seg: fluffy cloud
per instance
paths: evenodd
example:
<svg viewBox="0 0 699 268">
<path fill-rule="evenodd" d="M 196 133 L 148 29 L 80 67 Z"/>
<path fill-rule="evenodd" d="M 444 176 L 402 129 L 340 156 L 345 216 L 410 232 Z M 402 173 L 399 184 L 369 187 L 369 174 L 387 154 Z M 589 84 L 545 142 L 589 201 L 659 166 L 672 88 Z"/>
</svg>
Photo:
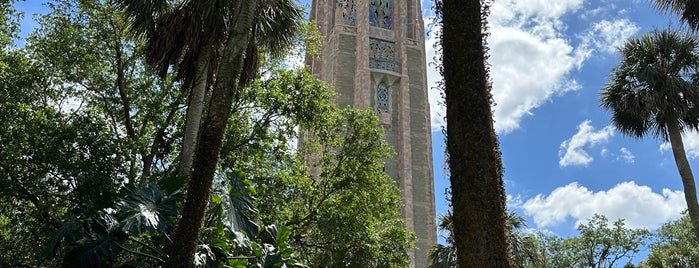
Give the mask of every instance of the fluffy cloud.
<svg viewBox="0 0 699 268">
<path fill-rule="evenodd" d="M 564 35 L 566 27 L 560 18 L 566 14 L 574 12 L 581 8 L 583 0 L 548 1 L 544 0 L 505 0 L 493 2 L 489 24 L 491 34 L 488 40 L 490 51 L 491 76 L 493 81 L 493 97 L 497 104 L 494 108 L 495 126 L 497 132 L 505 133 L 518 128 L 521 118 L 531 114 L 533 109 L 537 108 L 555 95 L 580 88 L 577 82 L 569 77 L 570 72 L 578 68 L 591 55 L 585 47 L 575 48 Z M 431 65 L 428 69 L 428 84 L 430 88 L 430 101 L 432 109 L 432 129 L 437 130 L 444 125 L 445 108 L 439 104 L 441 97 L 439 92 L 433 88 L 441 78 Z M 432 63 L 435 53 L 433 46 L 437 41 L 433 36 L 426 41 L 427 61 Z"/>
<path fill-rule="evenodd" d="M 690 131 L 682 135 L 684 145 L 687 156 L 691 159 L 696 159 L 699 155 L 699 132 L 695 131 Z M 670 143 L 663 143 L 660 147 L 660 151 L 671 151 L 671 147 Z"/>
<path fill-rule="evenodd" d="M 581 123 L 578 127 L 578 132 L 576 133 L 570 138 L 561 143 L 559 150 L 559 166 L 564 167 L 573 165 L 586 166 L 593 161 L 593 157 L 588 154 L 585 150 L 596 145 L 607 142 L 614 133 L 614 128 L 611 126 L 607 126 L 597 132 L 594 127 L 590 125 L 591 121 L 587 120 Z"/>
<path fill-rule="evenodd" d="M 576 182 L 554 189 L 548 196 L 540 194 L 533 198 L 526 201 L 522 206 L 525 213 L 533 218 L 535 224 L 539 227 L 553 226 L 565 222 L 569 216 L 576 220 L 576 225 L 584 221 L 596 213 L 604 215 L 612 220 L 623 218 L 628 226 L 632 228 L 645 228 L 652 229 L 656 228 L 666 221 L 678 218 L 686 206 L 683 191 L 663 189 L 661 193 L 654 193 L 650 187 L 638 185 L 632 181 L 619 183 L 607 191 L 593 192 Z"/>
<path fill-rule="evenodd" d="M 619 19 L 612 21 L 606 20 L 602 20 L 593 24 L 589 32 L 582 37 L 583 42 L 583 47 L 587 47 L 599 51 L 612 54 L 617 52 L 617 48 L 621 47 L 628 39 L 638 32 L 640 28 L 628 19 L 624 18 L 625 19 Z"/>
<path fill-rule="evenodd" d="M 617 156 L 617 160 L 623 161 L 627 163 L 634 163 L 635 161 L 635 155 L 628 149 L 624 147 L 620 148 L 619 156 Z"/>
</svg>

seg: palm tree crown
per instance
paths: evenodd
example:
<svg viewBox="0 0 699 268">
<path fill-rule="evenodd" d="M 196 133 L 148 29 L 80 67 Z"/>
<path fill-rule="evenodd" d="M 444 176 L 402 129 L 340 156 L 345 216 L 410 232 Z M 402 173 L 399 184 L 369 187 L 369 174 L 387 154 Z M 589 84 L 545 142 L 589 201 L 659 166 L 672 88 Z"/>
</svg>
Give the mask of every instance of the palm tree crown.
<svg viewBox="0 0 699 268">
<path fill-rule="evenodd" d="M 604 108 L 613 112 L 613 123 L 621 133 L 640 138 L 649 132 L 665 141 L 668 141 L 668 124 L 677 124 L 682 129 L 696 129 L 699 125 L 699 97 L 698 78 L 696 73 L 699 68 L 699 55 L 695 50 L 698 45 L 697 39 L 688 35 L 675 31 L 668 30 L 660 31 L 656 30 L 637 39 L 629 40 L 621 50 L 622 63 L 614 70 L 609 81 L 604 87 L 601 96 L 601 103 Z"/>
</svg>

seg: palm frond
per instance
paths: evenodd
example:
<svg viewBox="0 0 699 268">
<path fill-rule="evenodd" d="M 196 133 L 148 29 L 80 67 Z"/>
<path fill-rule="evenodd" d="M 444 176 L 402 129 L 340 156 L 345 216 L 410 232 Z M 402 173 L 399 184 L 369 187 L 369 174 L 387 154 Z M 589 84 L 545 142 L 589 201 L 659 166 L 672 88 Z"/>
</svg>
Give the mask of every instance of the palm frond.
<svg viewBox="0 0 699 268">
<path fill-rule="evenodd" d="M 452 268 L 457 267 L 456 256 L 456 252 L 453 246 L 444 246 L 439 244 L 431 250 L 428 257 L 430 262 L 427 268 Z"/>
<path fill-rule="evenodd" d="M 695 31 L 699 30 L 699 1 L 691 0 L 656 0 L 654 1 L 656 8 L 662 11 L 676 14 L 680 16 L 681 20 L 685 22 L 689 25 L 691 29 Z"/>
<path fill-rule="evenodd" d="M 303 17 L 302 9 L 290 0 L 267 0 L 265 1 L 260 1 L 260 5 L 258 9 L 258 16 L 255 21 L 255 34 L 258 46 L 262 46 L 265 52 L 269 53 L 275 57 L 281 56 L 293 43 L 302 26 L 300 21 Z"/>
</svg>

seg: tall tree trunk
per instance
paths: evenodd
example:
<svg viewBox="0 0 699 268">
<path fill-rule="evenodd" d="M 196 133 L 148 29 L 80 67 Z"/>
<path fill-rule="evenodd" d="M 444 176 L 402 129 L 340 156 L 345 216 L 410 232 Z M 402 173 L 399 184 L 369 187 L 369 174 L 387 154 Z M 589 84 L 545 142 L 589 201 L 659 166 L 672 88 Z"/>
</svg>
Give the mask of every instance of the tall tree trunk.
<svg viewBox="0 0 699 268">
<path fill-rule="evenodd" d="M 197 58 L 197 62 L 195 68 L 195 77 L 191 87 L 189 103 L 187 108 L 183 140 L 178 175 L 188 177 L 190 176 L 193 162 L 197 137 L 200 126 L 209 71 L 210 49 L 208 45 L 205 45 Z"/>
<path fill-rule="evenodd" d="M 509 227 L 506 216 L 502 161 L 492 119 L 490 85 L 485 60 L 482 9 L 480 0 L 444 0 L 441 8 L 443 28 L 442 36 L 443 62 L 443 72 L 447 113 L 447 146 L 452 196 L 454 238 L 457 252 L 458 267 L 513 267 L 514 263 L 508 239 Z"/>
<path fill-rule="evenodd" d="M 168 251 L 169 257 L 165 267 L 192 267 L 202 224 L 210 194 L 213 180 L 218 161 L 223 138 L 231 108 L 233 93 L 237 88 L 247 45 L 250 39 L 254 13 L 259 0 L 240 1 L 231 22 L 232 28 L 229 33 L 218 69 L 210 103 L 207 115 L 202 127 L 201 135 L 196 147 L 196 153 L 184 203 L 180 219 L 173 235 L 173 242 Z"/>
<path fill-rule="evenodd" d="M 677 123 L 675 122 L 668 124 L 668 132 L 674 158 L 678 170 L 682 181 L 686 201 L 690 218 L 694 230 L 695 239 L 699 240 L 699 204 L 697 198 L 697 194 L 695 182 L 691 167 L 687 159 L 682 138 L 680 129 Z"/>
</svg>

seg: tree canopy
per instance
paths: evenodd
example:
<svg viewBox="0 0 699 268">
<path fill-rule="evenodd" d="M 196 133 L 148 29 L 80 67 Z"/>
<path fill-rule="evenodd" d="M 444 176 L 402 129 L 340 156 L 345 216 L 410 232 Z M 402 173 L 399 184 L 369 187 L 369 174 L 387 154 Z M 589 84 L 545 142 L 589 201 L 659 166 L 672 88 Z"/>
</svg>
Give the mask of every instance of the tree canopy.
<svg viewBox="0 0 699 268">
<path fill-rule="evenodd" d="M 24 48 L 14 47 L 12 38 L 17 38 L 18 22 L 12 3 L 0 4 L 0 30 L 2 34 L 0 55 L 0 126 L 0 230 L 0 266 L 92 267 L 99 266 L 148 267 L 166 265 L 173 230 L 179 225 L 187 180 L 178 170 L 191 91 L 175 68 L 167 68 L 164 75 L 150 67 L 147 57 L 147 40 L 142 36 L 130 34 L 131 23 L 127 16 L 109 1 L 88 0 L 80 1 L 57 0 L 49 3 L 51 11 L 39 18 L 40 25 L 27 39 Z M 206 201 L 192 264 L 183 266 L 216 267 L 223 265 L 234 267 L 334 267 L 408 267 L 408 251 L 416 240 L 400 215 L 402 201 L 394 181 L 383 172 L 383 160 L 392 155 L 377 119 L 370 110 L 338 109 L 333 103 L 333 90 L 303 70 L 280 70 L 270 61 L 260 61 L 249 83 L 232 94 L 218 161 Z M 257 59 L 269 59 L 267 49 L 254 52 Z M 211 101 L 211 87 L 207 87 L 204 101 Z M 296 142 L 305 135 L 313 137 L 300 145 Z"/>
</svg>

